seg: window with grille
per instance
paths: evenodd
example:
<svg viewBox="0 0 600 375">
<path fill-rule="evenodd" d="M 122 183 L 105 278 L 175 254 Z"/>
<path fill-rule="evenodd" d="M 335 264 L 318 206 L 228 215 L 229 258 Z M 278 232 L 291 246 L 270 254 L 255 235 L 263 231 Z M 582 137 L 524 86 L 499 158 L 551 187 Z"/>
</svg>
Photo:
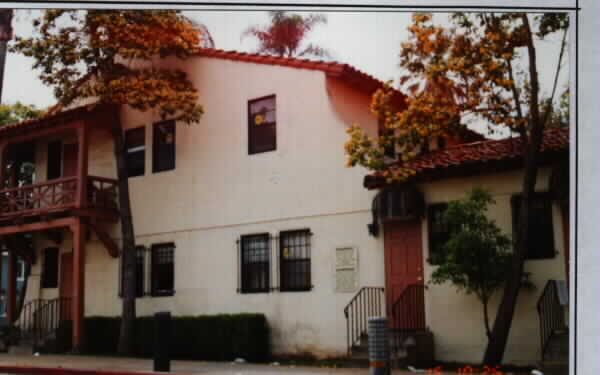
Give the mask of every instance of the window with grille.
<svg viewBox="0 0 600 375">
<path fill-rule="evenodd" d="M 136 246 L 136 274 L 135 272 L 136 297 L 142 297 L 146 295 L 145 280 L 146 274 L 145 270 L 146 258 L 146 248 L 143 246 Z M 123 264 L 121 262 L 121 273 L 120 296 L 124 295 L 123 294 L 122 290 L 124 282 Z"/>
<path fill-rule="evenodd" d="M 42 272 L 41 279 L 41 288 L 58 288 L 58 269 L 59 249 L 54 247 L 52 248 L 46 248 L 44 251 L 44 256 Z"/>
<path fill-rule="evenodd" d="M 554 245 L 554 236 L 552 214 L 552 204 L 551 195 L 546 192 L 541 193 L 535 193 L 532 198 L 529 227 L 529 232 L 526 259 L 543 259 L 554 258 L 556 251 Z M 519 217 L 522 199 L 521 195 L 514 195 L 511 200 L 513 217 L 513 233 L 516 233 L 519 223 Z"/>
<path fill-rule="evenodd" d="M 175 121 L 170 120 L 168 121 L 164 121 L 154 124 L 153 131 L 153 147 L 152 151 L 153 159 L 153 173 L 167 171 L 175 169 Z"/>
<path fill-rule="evenodd" d="M 280 291 L 304 291 L 312 289 L 311 280 L 311 232 L 308 230 L 296 230 L 292 231 L 280 232 Z"/>
<path fill-rule="evenodd" d="M 129 177 L 141 176 L 145 174 L 145 127 L 139 127 L 134 129 L 130 129 L 125 132 L 126 161 L 128 174 Z"/>
<path fill-rule="evenodd" d="M 268 292 L 270 288 L 270 235 L 267 233 L 263 234 L 249 235 L 242 236 L 240 240 L 241 262 L 241 293 L 247 293 Z"/>
<path fill-rule="evenodd" d="M 174 295 L 174 253 L 175 247 L 173 243 L 167 243 L 165 244 L 158 244 L 152 245 L 151 252 L 151 292 L 152 296 L 170 296 Z"/>
<path fill-rule="evenodd" d="M 443 218 L 443 216 L 448 207 L 447 203 L 430 204 L 427 211 L 428 221 L 429 258 L 428 261 L 432 264 L 439 264 L 443 262 L 444 254 L 443 247 L 450 238 L 450 230 L 447 224 Z"/>
<path fill-rule="evenodd" d="M 275 95 L 248 101 L 248 134 L 249 154 L 253 154 L 276 150 L 276 104 Z"/>
</svg>

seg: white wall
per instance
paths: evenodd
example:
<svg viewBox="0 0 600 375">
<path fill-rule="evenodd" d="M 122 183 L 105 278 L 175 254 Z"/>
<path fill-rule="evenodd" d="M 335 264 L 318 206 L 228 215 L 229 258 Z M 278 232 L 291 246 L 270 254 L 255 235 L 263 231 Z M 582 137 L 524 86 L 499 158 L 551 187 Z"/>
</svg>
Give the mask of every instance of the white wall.
<svg viewBox="0 0 600 375">
<path fill-rule="evenodd" d="M 355 120 L 374 131 L 376 122 L 369 112 L 370 97 L 355 91 L 339 81 L 329 79 L 321 72 L 205 58 L 198 58 L 179 67 L 187 71 L 200 93 L 205 113 L 200 123 L 192 125 L 178 124 L 176 130 L 176 170 L 152 174 L 152 123 L 161 120 L 155 113 L 141 113 L 128 109 L 121 111 L 124 128 L 146 126 L 146 175 L 129 179 L 137 244 L 143 245 L 171 241 L 175 243 L 175 295 L 171 297 L 142 297 L 137 302 L 138 315 L 145 315 L 164 310 L 180 315 L 255 312 L 265 312 L 273 334 L 273 349 L 278 353 L 311 353 L 321 357 L 344 355 L 346 350 L 346 329 L 343 308 L 355 293 L 335 293 L 335 251 L 337 247 L 354 246 L 359 252 L 359 285 L 384 286 L 382 240 L 369 236 L 366 225 L 371 222 L 370 206 L 373 194 L 361 186 L 365 171 L 358 168 L 345 168 L 344 144 L 348 137 L 345 131 Z M 277 235 L 280 230 L 309 228 L 312 232 L 311 257 L 313 290 L 306 292 L 277 292 L 241 295 L 237 293 L 237 240 L 241 235 L 262 232 Z M 86 288 L 85 312 L 87 316 L 96 315 L 116 316 L 120 314 L 121 302 L 118 296 L 119 260 L 112 258 L 93 236 L 87 247 L 85 284 Z M 276 94 L 277 151 L 248 155 L 247 142 L 247 100 Z M 111 177 L 116 174 L 110 134 L 102 129 L 91 133 L 90 174 Z M 36 291 L 32 285 L 28 298 L 55 296 L 58 290 Z M 111 227 L 112 237 L 120 238 L 119 226 Z M 45 167 L 45 154 L 39 154 L 41 172 Z M 62 251 L 70 251 L 70 240 L 68 235 Z M 32 272 L 39 275 L 40 261 Z M 41 239 L 38 248 L 48 245 Z"/>
<path fill-rule="evenodd" d="M 431 285 L 426 295 L 426 305 L 427 323 L 433 331 L 436 348 L 436 359 L 448 361 L 480 362 L 487 343 L 484 326 L 482 305 L 473 295 L 468 296 L 448 283 L 440 285 Z M 531 272 L 530 280 L 535 286 L 534 290 L 521 289 L 504 359 L 505 363 L 534 365 L 541 357 L 540 350 L 539 322 L 536 307 L 537 301 L 548 279 L 566 279 L 562 218 L 558 207 L 553 204 L 553 225 L 554 243 L 557 253 L 552 259 L 527 260 L 525 264 L 525 272 Z M 516 171 L 485 176 L 446 180 L 421 186 L 428 204 L 464 198 L 473 187 L 482 186 L 491 192 L 496 203 L 489 208 L 488 214 L 496 223 L 504 233 L 512 235 L 512 220 L 510 200 L 512 195 L 521 191 L 522 173 Z M 550 168 L 543 168 L 538 176 L 537 191 L 548 191 Z M 490 304 L 490 319 L 492 326 L 501 295 L 497 292 Z M 429 252 L 427 222 L 424 218 L 423 223 L 423 233 L 424 259 L 428 257 Z M 425 261 L 424 271 L 426 280 L 429 280 L 434 268 Z"/>
</svg>

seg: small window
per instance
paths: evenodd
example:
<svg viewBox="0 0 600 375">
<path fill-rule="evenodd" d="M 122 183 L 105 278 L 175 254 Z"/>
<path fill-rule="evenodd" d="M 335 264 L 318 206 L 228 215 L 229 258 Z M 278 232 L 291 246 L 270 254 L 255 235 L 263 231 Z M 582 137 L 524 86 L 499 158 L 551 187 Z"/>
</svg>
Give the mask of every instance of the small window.
<svg viewBox="0 0 600 375">
<path fill-rule="evenodd" d="M 136 287 L 136 297 L 142 297 L 146 294 L 145 281 L 145 268 L 146 248 L 143 246 L 136 246 L 136 279 L 135 283 Z M 121 273 L 120 296 L 122 296 L 123 292 L 122 290 L 124 282 L 124 277 L 123 266 L 121 262 Z"/>
<path fill-rule="evenodd" d="M 444 254 L 443 247 L 450 238 L 450 230 L 447 224 L 443 218 L 443 216 L 448 207 L 447 203 L 431 204 L 427 211 L 428 221 L 429 261 L 432 264 L 438 264 L 443 261 Z"/>
<path fill-rule="evenodd" d="M 50 180 L 60 178 L 62 175 L 62 150 L 63 146 L 61 141 L 55 141 L 48 143 L 47 168 L 47 180 Z"/>
<path fill-rule="evenodd" d="M 275 95 L 249 101 L 248 106 L 249 117 L 248 124 L 248 132 L 249 154 L 253 154 L 276 150 L 276 106 Z"/>
<path fill-rule="evenodd" d="M 266 233 L 264 234 L 250 235 L 242 236 L 241 241 L 241 292 L 245 293 L 268 292 L 270 283 L 270 235 Z"/>
<path fill-rule="evenodd" d="M 59 248 L 46 248 L 44 251 L 44 255 L 42 272 L 41 279 L 41 288 L 58 288 L 58 262 Z"/>
<path fill-rule="evenodd" d="M 280 273 L 280 291 L 304 291 L 312 289 L 311 280 L 311 241 L 310 243 L 311 234 L 309 230 L 299 230 L 295 231 L 286 231 L 280 233 Z"/>
<path fill-rule="evenodd" d="M 151 252 L 151 290 L 152 296 L 170 296 L 174 295 L 174 253 L 175 247 L 173 243 L 168 243 L 166 244 L 158 244 L 152 245 Z"/>
<path fill-rule="evenodd" d="M 550 193 L 535 193 L 531 203 L 531 212 L 530 217 L 528 242 L 526 259 L 542 259 L 553 258 L 555 254 L 552 214 L 552 203 Z M 522 198 L 521 195 L 514 195 L 511 200 L 513 217 L 513 233 L 515 233 L 519 225 L 519 216 Z"/>
<path fill-rule="evenodd" d="M 125 137 L 126 159 L 128 175 L 130 177 L 141 176 L 145 174 L 145 127 L 138 127 L 140 128 L 130 129 L 125 132 Z"/>
<path fill-rule="evenodd" d="M 175 169 L 175 121 L 171 120 L 169 121 L 165 121 L 154 124 L 153 131 L 153 173 L 171 170 Z"/>
</svg>

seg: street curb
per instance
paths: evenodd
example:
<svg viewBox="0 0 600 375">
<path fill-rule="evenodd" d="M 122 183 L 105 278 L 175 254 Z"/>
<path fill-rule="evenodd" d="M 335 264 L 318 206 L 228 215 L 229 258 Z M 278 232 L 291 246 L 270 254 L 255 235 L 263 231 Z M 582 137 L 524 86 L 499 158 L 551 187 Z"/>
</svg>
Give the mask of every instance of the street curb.
<svg viewBox="0 0 600 375">
<path fill-rule="evenodd" d="M 50 367 L 26 366 L 10 365 L 0 365 L 0 373 L 36 375 L 163 375 L 168 373 L 162 372 L 133 371 L 121 370 L 84 369 L 78 368 Z M 179 375 L 192 375 L 185 373 L 176 373 Z"/>
</svg>

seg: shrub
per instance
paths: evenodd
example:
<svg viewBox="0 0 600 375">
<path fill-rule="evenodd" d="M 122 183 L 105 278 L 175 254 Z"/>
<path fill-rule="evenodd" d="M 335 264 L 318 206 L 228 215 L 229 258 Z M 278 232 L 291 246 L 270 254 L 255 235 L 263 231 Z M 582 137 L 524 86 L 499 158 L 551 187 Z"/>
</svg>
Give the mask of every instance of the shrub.
<svg viewBox="0 0 600 375">
<path fill-rule="evenodd" d="M 223 314 L 207 316 L 184 316 L 172 318 L 170 350 L 171 359 L 217 360 L 232 360 L 238 357 L 254 362 L 268 361 L 270 354 L 270 345 L 268 325 L 265 316 L 261 314 Z M 84 350 L 87 354 L 104 355 L 116 354 L 120 325 L 120 317 L 90 317 L 85 319 L 85 340 Z M 135 355 L 148 358 L 153 356 L 154 334 L 154 318 L 150 316 L 136 318 L 135 326 Z"/>
</svg>

